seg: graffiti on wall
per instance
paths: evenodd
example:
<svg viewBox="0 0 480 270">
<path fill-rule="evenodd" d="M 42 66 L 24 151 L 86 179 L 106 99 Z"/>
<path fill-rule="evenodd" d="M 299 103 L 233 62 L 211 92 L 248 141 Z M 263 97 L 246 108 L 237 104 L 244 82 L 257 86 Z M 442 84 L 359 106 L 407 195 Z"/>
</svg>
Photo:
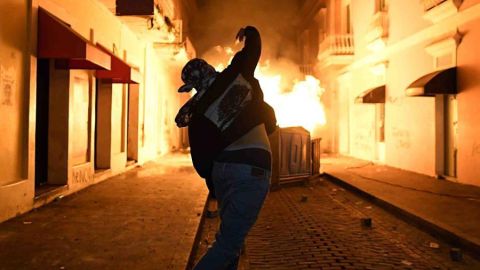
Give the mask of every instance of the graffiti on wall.
<svg viewBox="0 0 480 270">
<path fill-rule="evenodd" d="M 0 105 L 9 106 L 13 106 L 13 100 L 14 90 L 16 86 L 15 73 L 14 67 L 6 68 L 2 65 L 0 68 Z"/>
<path fill-rule="evenodd" d="M 473 143 L 472 152 L 472 156 L 480 156 L 480 142 L 476 141 Z"/>
<path fill-rule="evenodd" d="M 93 182 L 93 175 L 91 171 L 90 165 L 86 166 L 80 166 L 72 168 L 72 182 L 75 184 L 88 184 L 92 182 Z"/>
<path fill-rule="evenodd" d="M 366 121 L 355 121 L 354 128 L 352 134 L 352 150 L 358 154 L 365 158 L 369 158 L 368 156 L 372 155 L 374 152 L 375 134 L 374 123 Z M 361 120 L 365 120 L 365 118 Z"/>
<path fill-rule="evenodd" d="M 403 106 L 406 101 L 406 97 L 404 96 L 388 96 L 386 99 L 386 103 L 388 103 L 392 105 Z"/>
<path fill-rule="evenodd" d="M 403 129 L 395 127 L 393 127 L 391 134 L 392 137 L 396 148 L 409 149 L 411 146 L 410 131 L 407 129 Z"/>
<path fill-rule="evenodd" d="M 371 143 L 368 143 L 372 141 L 371 136 L 366 133 L 358 133 L 353 136 L 353 148 L 354 150 L 359 152 L 360 153 L 369 154 L 371 153 L 373 149 Z"/>
<path fill-rule="evenodd" d="M 375 147 L 375 114 L 374 107 L 366 106 L 362 104 L 356 104 L 352 107 L 350 116 L 351 134 L 351 150 L 353 154 L 365 159 L 374 159 Z"/>
</svg>

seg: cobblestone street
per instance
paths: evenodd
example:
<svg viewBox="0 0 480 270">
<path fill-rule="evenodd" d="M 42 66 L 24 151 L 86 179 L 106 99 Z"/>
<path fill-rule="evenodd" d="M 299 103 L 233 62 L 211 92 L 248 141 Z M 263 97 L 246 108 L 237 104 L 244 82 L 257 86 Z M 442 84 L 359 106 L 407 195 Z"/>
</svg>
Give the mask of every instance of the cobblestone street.
<svg viewBox="0 0 480 270">
<path fill-rule="evenodd" d="M 300 185 L 282 188 L 269 194 L 257 223 L 250 233 L 246 243 L 246 253 L 243 257 L 243 268 L 250 269 L 480 269 L 480 263 L 464 253 L 462 261 L 453 261 L 450 256 L 451 246 L 440 240 L 435 238 L 372 204 L 368 201 L 323 179 L 319 179 L 306 186 Z M 213 240 L 217 222 L 207 218 L 200 233 L 197 253 L 203 253 Z M 362 224 L 362 218 L 372 218 L 371 228 Z"/>
<path fill-rule="evenodd" d="M 185 269 L 189 258 L 201 217 L 207 194 L 204 183 L 194 172 L 187 155 L 174 155 L 151 162 L 59 200 L 48 205 L 0 224 L 0 270 L 39 269 L 89 269 L 115 269 Z"/>
</svg>

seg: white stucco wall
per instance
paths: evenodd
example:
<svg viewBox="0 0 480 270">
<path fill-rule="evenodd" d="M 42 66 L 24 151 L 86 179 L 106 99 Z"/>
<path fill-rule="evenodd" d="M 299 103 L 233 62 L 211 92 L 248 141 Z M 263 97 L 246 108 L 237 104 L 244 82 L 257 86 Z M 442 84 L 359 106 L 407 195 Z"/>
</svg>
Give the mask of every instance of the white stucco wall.
<svg viewBox="0 0 480 270">
<path fill-rule="evenodd" d="M 0 20 L 0 112 L 2 119 L 0 126 L 0 131 L 2 135 L 0 142 L 0 221 L 26 211 L 30 209 L 33 205 L 34 184 L 31 172 L 32 168 L 31 161 L 33 154 L 31 140 L 34 135 L 34 126 L 28 113 L 32 105 L 29 101 L 30 93 L 30 82 L 29 78 L 30 66 L 29 41 L 30 13 L 29 1 L 23 0 L 6 0 L 0 2 L 0 10 L 10 12 L 2 12 Z M 35 100 L 34 96 L 30 98 Z"/>
<path fill-rule="evenodd" d="M 163 83 L 159 77 L 162 63 L 150 45 L 143 41 L 97 0 L 76 1 L 72 0 L 1 0 L 0 5 L 3 14 L 0 19 L 0 113 L 5 116 L 0 128 L 3 137 L 0 141 L 1 154 L 0 159 L 0 222 L 32 208 L 34 204 L 38 205 L 34 198 L 35 182 L 35 151 L 36 57 L 37 9 L 42 7 L 68 24 L 84 38 L 94 43 L 99 43 L 133 66 L 138 68 L 142 76 L 139 88 L 138 139 L 139 151 L 138 164 L 158 157 L 158 147 L 165 138 L 160 136 L 158 110 L 162 108 L 157 101 L 162 98 L 168 103 L 178 102 L 178 98 L 168 102 L 172 95 L 163 95 L 169 89 L 160 86 Z M 95 89 L 94 72 L 80 71 L 71 71 L 64 78 L 71 94 L 68 98 L 70 123 L 69 131 L 70 135 L 68 146 L 71 155 L 68 159 L 68 190 L 63 194 L 69 194 L 96 182 L 93 176 L 94 170 Z M 112 93 L 111 174 L 120 173 L 126 169 L 126 134 L 127 126 L 125 122 L 127 110 L 126 93 L 123 85 L 113 85 Z M 75 85 L 74 80 L 77 75 L 86 76 L 88 83 L 74 91 Z M 90 127 L 77 123 L 88 118 L 88 113 L 91 113 Z M 85 112 L 85 101 L 90 101 L 91 112 Z M 86 150 L 86 146 L 90 147 L 89 157 Z M 168 112 L 168 116 L 172 117 L 172 112 Z"/>
<path fill-rule="evenodd" d="M 351 0 L 355 42 L 355 60 L 350 66 L 346 67 L 339 78 L 339 106 L 348 105 L 349 114 L 339 114 L 339 151 L 361 159 L 374 160 L 375 154 L 374 128 L 375 112 L 374 106 L 353 103 L 354 98 L 364 90 L 376 85 L 380 85 L 382 80 L 367 70 L 379 63 L 386 63 L 387 69 L 383 80 L 386 84 L 385 127 L 386 165 L 430 175 L 436 175 L 438 154 L 436 143 L 436 113 L 434 97 L 406 97 L 405 90 L 413 81 L 434 70 L 434 58 L 426 52 L 425 48 L 431 44 L 448 36 L 451 30 L 455 30 L 457 25 L 464 36 L 458 48 L 458 85 L 461 92 L 457 95 L 459 120 L 458 129 L 458 182 L 480 184 L 479 158 L 478 122 L 478 104 L 480 96 L 478 89 L 480 82 L 477 75 L 480 61 L 475 52 L 480 40 L 479 26 L 480 14 L 479 0 L 464 0 L 458 14 L 454 14 L 435 24 L 425 19 L 422 3 L 418 1 L 389 1 L 388 11 L 389 31 L 386 49 L 375 52 L 368 51 L 366 47 L 365 36 L 368 32 L 368 25 L 374 9 L 373 1 Z M 350 134 L 346 136 L 341 133 Z"/>
<path fill-rule="evenodd" d="M 460 29 L 462 33 L 466 33 L 461 42 L 458 48 L 457 58 L 458 70 L 458 85 L 459 93 L 457 97 L 458 101 L 458 139 L 458 178 L 461 182 L 480 186 L 480 106 L 480 56 L 478 53 L 478 44 L 480 44 L 480 18 L 467 24 L 463 25 Z M 470 2 L 480 2 L 478 1 L 466 1 L 466 5 Z"/>
</svg>

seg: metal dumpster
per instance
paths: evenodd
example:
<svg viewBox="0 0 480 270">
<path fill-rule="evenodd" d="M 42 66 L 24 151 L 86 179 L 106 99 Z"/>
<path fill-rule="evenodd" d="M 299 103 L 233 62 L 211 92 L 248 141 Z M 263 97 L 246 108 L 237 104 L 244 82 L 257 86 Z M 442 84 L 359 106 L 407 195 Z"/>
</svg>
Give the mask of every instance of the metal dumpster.
<svg viewBox="0 0 480 270">
<path fill-rule="evenodd" d="M 286 182 L 296 181 L 308 178 L 311 174 L 312 170 L 311 163 L 311 151 L 310 132 L 301 127 L 288 127 L 286 128 L 280 128 L 270 136 L 270 140 L 272 151 L 272 186 L 273 186 Z"/>
</svg>

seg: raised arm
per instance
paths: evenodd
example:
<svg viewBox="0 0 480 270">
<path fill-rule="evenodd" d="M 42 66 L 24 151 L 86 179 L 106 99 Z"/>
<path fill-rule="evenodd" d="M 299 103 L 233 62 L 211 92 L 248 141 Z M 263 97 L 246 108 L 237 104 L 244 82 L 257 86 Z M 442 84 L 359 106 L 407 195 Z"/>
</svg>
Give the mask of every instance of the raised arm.
<svg viewBox="0 0 480 270">
<path fill-rule="evenodd" d="M 260 35 L 258 31 L 254 26 L 248 26 L 239 30 L 237 36 L 237 40 L 241 41 L 245 40 L 244 46 L 242 50 L 235 54 L 231 64 L 231 67 L 246 76 L 253 76 L 261 54 L 261 40 Z"/>
<path fill-rule="evenodd" d="M 240 41 L 246 40 L 245 41 L 243 49 L 236 53 L 230 65 L 223 71 L 219 74 L 217 78 L 197 104 L 195 112 L 204 113 L 213 101 L 226 90 L 239 74 L 242 74 L 244 78 L 252 84 L 253 88 L 253 99 L 263 101 L 263 94 L 258 82 L 254 77 L 254 72 L 259 60 L 261 52 L 261 41 L 259 32 L 254 26 L 248 26 L 239 30 L 237 37 Z"/>
</svg>

